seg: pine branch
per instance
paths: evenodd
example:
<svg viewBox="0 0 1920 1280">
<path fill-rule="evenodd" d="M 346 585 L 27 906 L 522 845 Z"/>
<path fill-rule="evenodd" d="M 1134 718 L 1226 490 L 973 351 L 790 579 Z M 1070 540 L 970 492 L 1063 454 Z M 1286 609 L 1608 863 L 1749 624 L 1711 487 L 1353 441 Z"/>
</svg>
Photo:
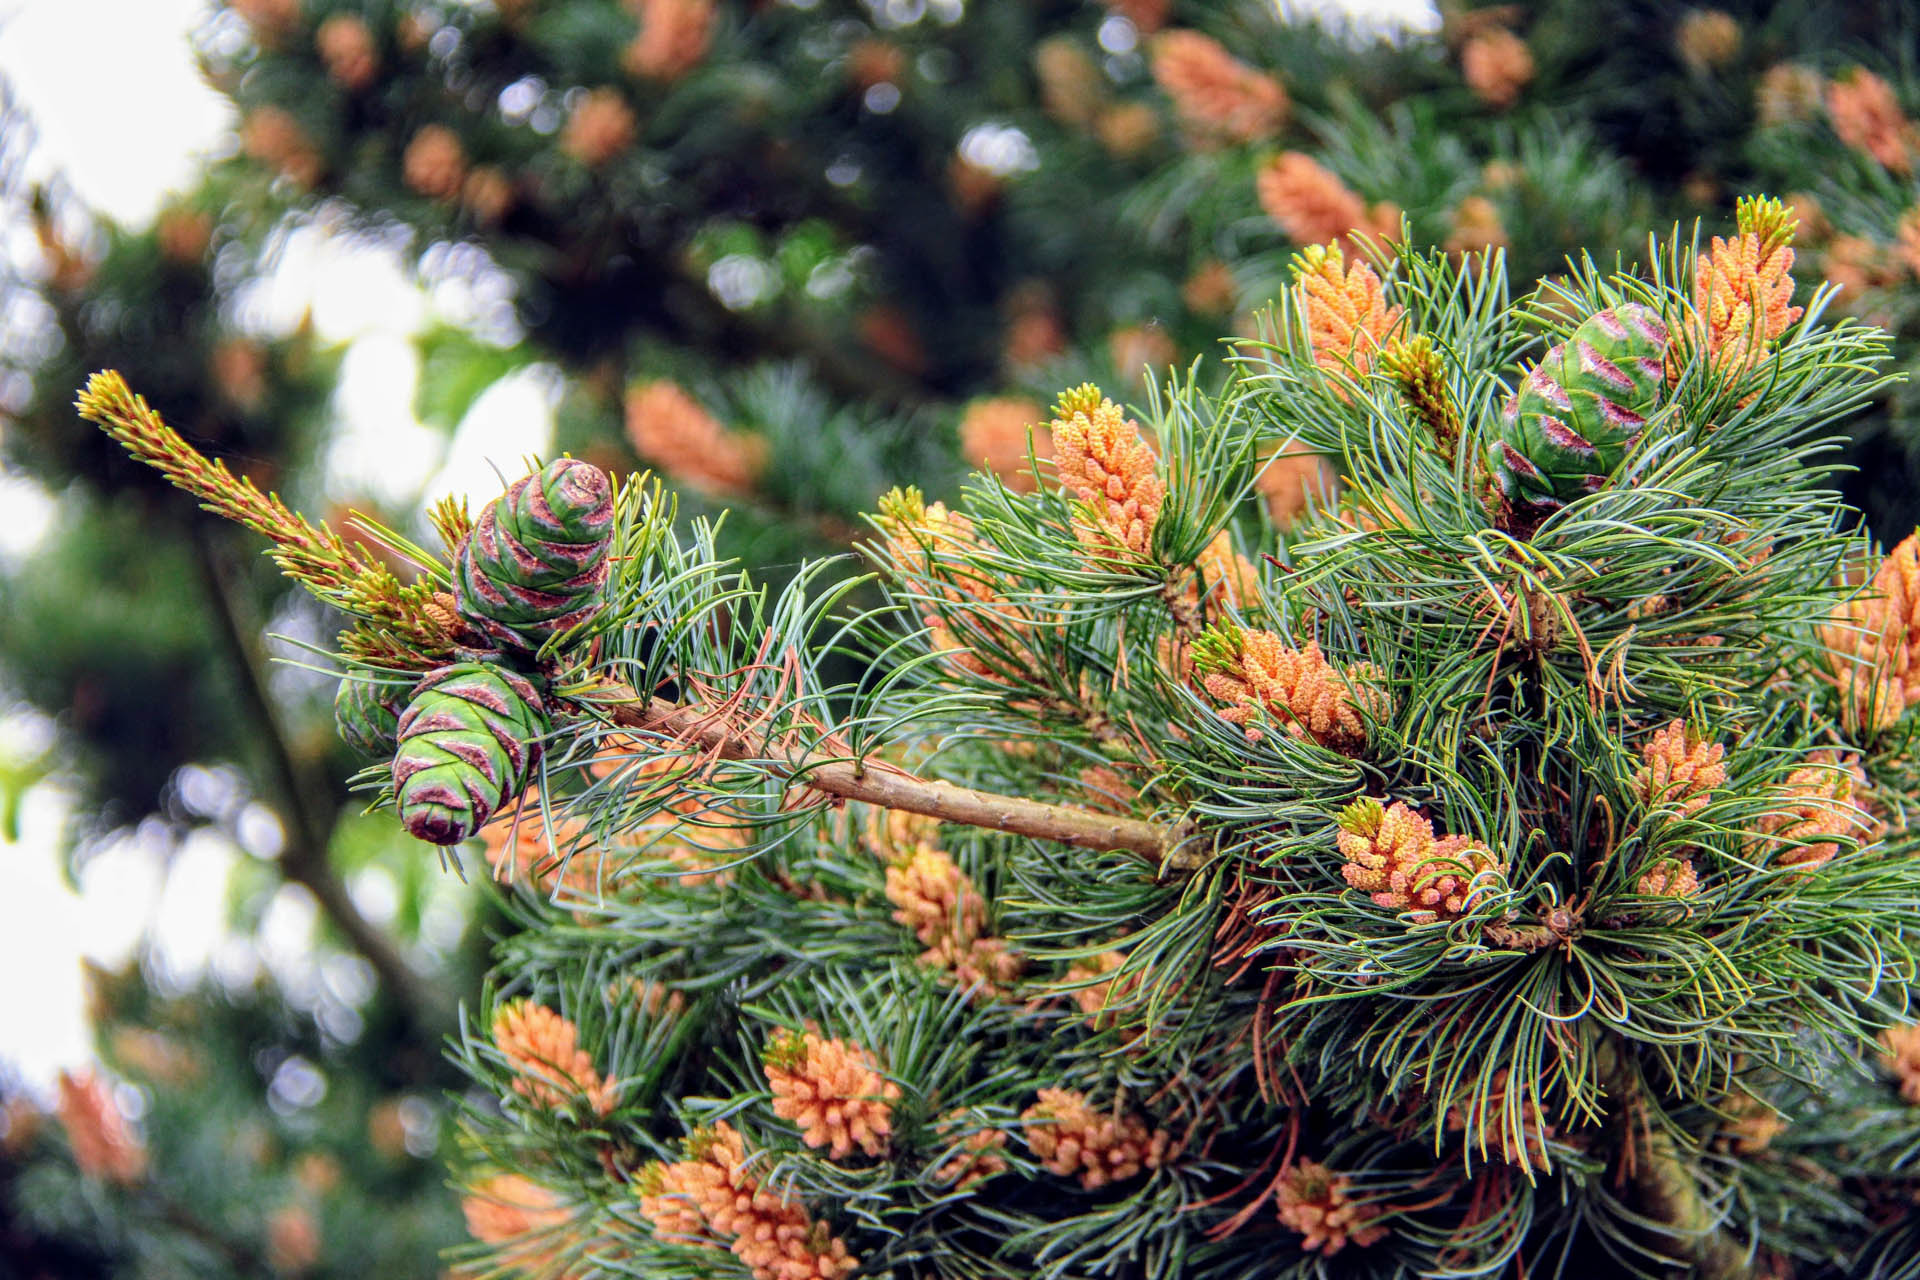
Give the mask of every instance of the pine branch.
<svg viewBox="0 0 1920 1280">
<path fill-rule="evenodd" d="M 429 657 L 451 651 L 452 642 L 442 613 L 432 607 L 431 588 L 425 583 L 402 585 L 387 567 L 354 548 L 323 522 L 317 525 L 292 511 L 274 494 L 263 494 L 249 479 L 234 476 L 222 461 L 206 458 L 173 429 L 113 370 L 94 373 L 74 404 L 81 417 L 101 427 L 136 459 L 153 467 L 178 488 L 199 499 L 204 509 L 265 536 L 274 544 L 270 553 L 283 572 L 322 600 L 404 640 L 405 646 Z"/>
<path fill-rule="evenodd" d="M 1135 819 L 985 792 L 937 780 L 922 779 L 897 767 L 875 761 L 848 760 L 816 749 L 793 761 L 775 762 L 773 772 L 839 799 L 854 800 L 952 822 L 1099 850 L 1126 850 L 1154 863 L 1187 870 L 1200 863 L 1199 851 L 1189 847 L 1192 832 Z M 722 718 L 659 698 L 645 700 L 621 685 L 580 701 L 602 708 L 622 728 L 661 735 L 697 746 L 719 758 L 733 760 L 757 759 L 761 754 Z"/>
<path fill-rule="evenodd" d="M 1718 1219 L 1701 1194 L 1697 1183 L 1672 1135 L 1652 1123 L 1629 1125 L 1623 1139 L 1631 1145 L 1629 1177 L 1638 1209 L 1650 1219 L 1671 1229 L 1660 1241 L 1661 1251 L 1672 1253 L 1676 1262 L 1692 1265 L 1703 1280 L 1732 1280 L 1750 1274 L 1750 1258 L 1718 1225 Z M 1632 1100 L 1640 1087 L 1623 1045 L 1605 1043 L 1596 1055 L 1609 1098 L 1617 1114 L 1634 1115 Z"/>
</svg>

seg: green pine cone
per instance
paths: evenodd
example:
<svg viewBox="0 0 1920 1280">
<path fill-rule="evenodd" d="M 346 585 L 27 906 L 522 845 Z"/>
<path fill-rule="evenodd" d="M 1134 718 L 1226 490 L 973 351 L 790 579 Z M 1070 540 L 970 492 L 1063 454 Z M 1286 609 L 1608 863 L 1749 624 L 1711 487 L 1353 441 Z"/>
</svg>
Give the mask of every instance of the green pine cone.
<svg viewBox="0 0 1920 1280">
<path fill-rule="evenodd" d="M 1519 392 L 1507 405 L 1490 460 L 1492 473 L 1505 499 L 1514 506 L 1550 510 L 1600 488 L 1632 448 L 1665 389 L 1666 329 L 1651 309 L 1635 304 L 1625 304 L 1590 315 L 1563 344 L 1554 346 L 1524 380 Z"/>
<path fill-rule="evenodd" d="M 393 763 L 393 781 L 398 810 L 408 830 L 419 839 L 450 846 L 469 838 L 505 804 L 523 791 L 541 755 L 541 740 L 550 726 L 539 693 L 523 676 L 496 665 L 465 661 L 432 671 L 420 682 L 398 724 L 398 741 Z"/>
<path fill-rule="evenodd" d="M 460 613 L 504 651 L 532 653 L 550 638 L 592 618 L 606 606 L 605 585 L 613 519 L 612 486 L 605 472 L 583 461 L 563 458 L 516 482 L 484 509 L 458 553 L 457 588 Z"/>
<path fill-rule="evenodd" d="M 347 744 L 363 754 L 374 757 L 391 756 L 397 743 L 398 720 L 407 703 L 409 688 L 404 685 L 378 681 L 363 674 L 350 672 L 340 680 L 333 706 L 338 734 Z"/>
</svg>

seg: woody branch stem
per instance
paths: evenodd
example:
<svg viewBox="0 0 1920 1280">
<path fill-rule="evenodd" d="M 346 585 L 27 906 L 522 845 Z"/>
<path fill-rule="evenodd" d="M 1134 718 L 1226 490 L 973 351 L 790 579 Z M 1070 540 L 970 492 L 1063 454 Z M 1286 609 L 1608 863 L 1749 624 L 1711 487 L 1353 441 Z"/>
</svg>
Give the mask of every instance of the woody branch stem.
<svg viewBox="0 0 1920 1280">
<path fill-rule="evenodd" d="M 1141 820 L 980 791 L 937 780 L 924 779 L 882 762 L 852 760 L 815 750 L 793 759 L 771 758 L 774 773 L 839 799 L 859 801 L 957 823 L 1099 850 L 1125 850 L 1157 864 L 1187 865 L 1180 830 Z M 611 691 L 615 700 L 593 699 L 619 727 L 676 739 L 728 760 L 769 759 L 725 720 L 696 707 L 679 705 L 660 698 L 644 699 L 618 685 Z"/>
</svg>

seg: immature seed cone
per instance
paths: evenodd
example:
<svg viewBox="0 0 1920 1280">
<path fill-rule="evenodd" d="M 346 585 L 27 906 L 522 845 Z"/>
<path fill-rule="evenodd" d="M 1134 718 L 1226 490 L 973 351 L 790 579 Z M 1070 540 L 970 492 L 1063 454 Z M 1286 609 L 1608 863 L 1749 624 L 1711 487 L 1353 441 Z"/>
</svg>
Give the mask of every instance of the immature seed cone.
<svg viewBox="0 0 1920 1280">
<path fill-rule="evenodd" d="M 483 510 L 458 555 L 457 587 L 460 612 L 505 651 L 533 653 L 553 637 L 594 618 L 606 605 L 604 590 L 613 521 L 612 487 L 606 473 L 586 462 L 563 458 L 514 483 Z"/>
<path fill-rule="evenodd" d="M 398 723 L 392 778 L 400 816 L 413 836 L 437 845 L 454 845 L 472 837 L 499 809 L 524 789 L 541 754 L 541 740 L 549 728 L 545 708 L 535 688 L 522 676 L 495 665 L 467 661 L 440 668 L 422 680 Z"/>
<path fill-rule="evenodd" d="M 409 701 L 408 686 L 381 682 L 352 673 L 342 676 L 335 698 L 334 709 L 336 729 L 343 741 L 368 757 L 389 757 L 396 748 L 399 718 Z"/>
<path fill-rule="evenodd" d="M 1597 491 L 1630 451 L 1664 391 L 1668 333 L 1655 314 L 1635 303 L 1596 312 L 1579 325 L 1565 343 L 1554 346 L 1524 380 L 1518 394 L 1507 404 L 1488 463 L 1504 499 L 1514 507 L 1548 513 L 1584 494 Z"/>
</svg>

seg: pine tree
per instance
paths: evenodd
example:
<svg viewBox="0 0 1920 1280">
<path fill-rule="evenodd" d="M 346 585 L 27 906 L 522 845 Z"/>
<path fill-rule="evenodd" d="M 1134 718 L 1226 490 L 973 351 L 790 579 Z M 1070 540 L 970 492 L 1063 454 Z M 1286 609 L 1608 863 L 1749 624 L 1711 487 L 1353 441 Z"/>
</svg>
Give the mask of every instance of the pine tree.
<svg viewBox="0 0 1920 1280">
<path fill-rule="evenodd" d="M 1171 379 L 1132 414 L 1090 384 L 1061 393 L 1050 418 L 1056 458 L 1027 493 L 979 475 L 954 507 L 902 490 L 880 503 L 866 547 L 887 597 L 863 608 L 830 561 L 770 589 L 718 556 L 706 521 L 683 530 L 657 482 L 619 485 L 600 610 L 541 649 L 487 642 L 499 605 L 463 595 L 464 662 L 529 686 L 547 724 L 514 723 L 539 773 L 483 838 L 521 929 L 505 938 L 459 1058 L 481 1096 L 461 1122 L 468 1218 L 483 1257 L 528 1275 L 1300 1276 L 1322 1274 L 1911 1275 L 1914 1112 L 1906 919 L 1920 884 L 1903 798 L 1912 791 L 1920 589 L 1910 541 L 1882 558 L 1853 534 L 1830 480 L 1829 431 L 1882 389 L 1886 335 L 1826 312 L 1834 291 L 1771 293 L 1794 223 L 1779 201 L 1753 199 L 1717 244 L 1671 239 L 1622 269 L 1583 259 L 1558 287 L 1515 299 L 1496 259 L 1377 253 L 1337 275 L 1354 326 L 1318 323 L 1334 247 L 1298 259 L 1297 280 L 1218 383 Z M 1276 447 L 1338 457 L 1347 487 L 1275 543 L 1256 481 Z M 78 407 L 139 456 L 178 458 L 179 440 L 117 374 L 95 376 Z M 244 480 L 179 466 L 174 479 L 214 509 L 250 509 Z M 1588 468 L 1545 506 L 1516 504 L 1503 474 L 1566 475 L 1584 440 Z M 869 664 L 851 685 L 826 680 L 828 656 L 852 648 Z M 440 697 L 437 672 L 414 692 L 410 716 Z M 446 574 L 459 545 L 421 560 L 427 578 Z M 478 520 L 517 508 L 521 481 Z M 361 625 L 393 607 L 368 593 Z"/>
<path fill-rule="evenodd" d="M 503 270 L 526 341 L 506 348 L 449 327 L 423 334 L 422 418 L 449 430 L 492 378 L 539 359 L 566 375 L 559 447 L 617 473 L 642 464 L 670 476 L 685 510 L 715 517 L 687 554 L 763 567 L 775 603 L 802 557 L 853 545 L 873 508 L 891 557 L 924 579 L 892 597 L 937 647 L 922 664 L 1000 686 L 1058 666 L 1033 699 L 1041 724 L 1086 738 L 1064 755 L 963 763 L 1000 791 L 1044 795 L 1071 775 L 1096 811 L 1174 803 L 1108 709 L 1085 709 L 1090 632 L 1044 649 L 1027 633 L 1055 615 L 1033 592 L 999 598 L 1001 578 L 1038 555 L 1069 589 L 1158 599 L 1177 625 L 1163 662 L 1195 662 L 1194 696 L 1243 729 L 1356 756 L 1408 677 L 1369 652 L 1304 624 L 1258 616 L 1266 553 L 1239 487 L 1251 483 L 1292 547 L 1336 514 L 1366 538 L 1422 509 L 1432 491 L 1374 484 L 1345 437 L 1267 422 L 1246 456 L 1187 458 L 1165 447 L 1179 403 L 1230 422 L 1254 382 L 1214 355 L 1229 332 L 1255 358 L 1269 299 L 1296 318 L 1328 395 L 1344 406 L 1388 404 L 1484 502 L 1513 454 L 1553 483 L 1511 488 L 1486 518 L 1528 546 L 1642 447 L 1633 432 L 1542 434 L 1553 407 L 1524 397 L 1526 432 L 1495 431 L 1505 398 L 1471 387 L 1470 370 L 1497 369 L 1518 387 L 1520 329 L 1559 390 L 1579 324 L 1647 300 L 1582 294 L 1565 255 L 1589 250 L 1602 277 L 1654 227 L 1703 214 L 1746 235 L 1727 201 L 1754 185 L 1785 192 L 1799 222 L 1794 287 L 1773 245 L 1764 291 L 1841 284 L 1829 302 L 1892 333 L 1895 367 L 1911 364 L 1913 28 L 1901 5 L 1741 3 L 1714 10 L 1609 3 L 1445 8 L 1437 39 L 1368 43 L 1277 20 L 1273 6 L 1139 3 L 808 8 L 659 0 L 529 0 L 452 7 L 368 0 L 233 0 L 205 28 L 207 69 L 241 109 L 243 154 L 145 234 L 91 227 L 52 191 L 40 203 L 47 273 L 25 290 L 50 304 L 62 344 L 18 362 L 34 388 L 24 409 L 7 386 L 6 460 L 62 492 L 60 530 L 39 560 L 0 584 L 8 685 L 65 719 L 64 745 L 89 769 L 88 835 L 176 811 L 168 781 L 191 761 L 235 759 L 297 837 L 283 863 L 314 886 L 371 845 L 387 867 L 418 860 L 396 831 L 335 821 L 353 753 L 383 755 L 419 675 L 469 657 L 467 636 L 421 630 L 455 608 L 458 529 L 430 594 L 361 580 L 350 602 L 383 610 L 349 641 L 339 712 L 348 751 L 320 746 L 329 709 L 310 689 L 290 703 L 268 687 L 254 636 L 298 604 L 212 520 L 181 515 L 102 440 L 71 430 L 70 391 L 89 369 L 115 363 L 194 439 L 267 487 L 309 496 L 333 361 L 303 333 L 281 342 L 235 331 L 225 310 L 283 212 L 349 208 L 362 226 L 403 229 L 424 276 Z M 1322 812 L 1351 888 L 1441 917 L 1463 910 L 1496 868 L 1494 836 L 1435 809 L 1435 795 L 1353 794 Z M 1016 993 L 1034 966 L 996 923 L 1009 909 L 974 849 L 929 837 L 885 855 L 884 880 L 919 948 L 964 985 Z M 1550 580 L 1483 567 L 1469 579 L 1502 646 L 1591 649 L 1602 687 L 1620 653 L 1698 610 L 1680 589 L 1633 598 L 1635 638 L 1610 654 Z M 1920 520 L 1911 394 L 1883 378 L 1839 428 L 1858 473 L 1829 479 L 1890 544 Z M 599 821 L 512 800 L 496 769 L 491 860 L 568 900 L 646 879 L 571 853 Z M 1897 727 L 1899 641 L 1862 601 L 1827 624 L 1834 717 L 1853 736 Z M 1739 251 L 1706 244 L 1705 294 L 1670 251 L 1672 279 L 1705 328 L 1664 325 L 1678 347 L 1721 338 L 1708 364 L 1768 364 L 1783 332 L 1757 335 Z M 678 886 L 733 886 L 763 836 L 694 797 L 637 821 Z M 1324 1152 L 1271 1194 L 1289 1228 L 1353 1259 L 1385 1238 Z M 958 496 L 962 463 L 1066 504 L 1080 563 Z M 871 686 L 909 679 L 850 643 L 817 655 L 818 725 L 861 724 Z M 1444 247 L 1465 293 L 1452 328 L 1378 254 L 1405 239 Z M 1043 407 L 1058 390 L 1090 379 L 1136 401 L 1202 354 L 1136 447 L 1096 400 Z M 1142 981 L 1087 933 L 1064 964 L 1090 1026 Z M 572 1216 L 537 1179 L 469 1205 L 483 1233 Z M 1039 1153 L 978 1127 L 961 1141 L 983 1171 L 1023 1153 L 1081 1177 L 1074 1143 Z M 1680 745 L 1647 776 L 1701 777 L 1688 717 L 1617 734 Z M 1214 503 L 1234 506 L 1238 537 L 1175 545 L 1151 508 L 1200 526 Z M 506 721 L 533 739 L 555 696 L 520 656 L 503 667 L 538 687 Z M 1098 1148 L 1144 1160 L 1154 1135 L 1108 1106 Z M 1672 855 L 1639 874 L 1662 893 L 1713 881 L 1694 857 Z M 1057 1086 L 1033 1134 L 1099 1119 Z M 1826 820 L 1811 801 L 1749 824 L 1769 838 Z M 382 992 L 442 997 L 386 964 Z M 1506 296 L 1524 299 L 1538 327 L 1494 321 Z M 1189 583 L 1141 579 L 1170 556 L 1192 566 Z M 834 609 L 867 617 L 879 598 L 856 584 Z M 381 941 L 342 912 L 344 936 L 379 957 Z M 1775 1202 L 1726 1180 L 1707 1201 Z M 529 621 L 488 618 L 482 652 Z M 1844 1102 L 1849 1123 L 1887 1100 L 1871 1090 Z M 1218 496 L 1194 496 L 1199 473 L 1232 472 Z M 1860 1179 L 1900 1154 L 1868 1143 Z M 1903 1256 L 1894 1234 L 1855 1265 Z M 1833 790 L 1815 761 L 1793 786 Z M 1743 389 L 1716 410 L 1736 419 L 1752 403 Z M 650 667 L 662 636 L 624 657 Z M 861 1044 L 823 1023 L 823 1043 Z"/>
</svg>

